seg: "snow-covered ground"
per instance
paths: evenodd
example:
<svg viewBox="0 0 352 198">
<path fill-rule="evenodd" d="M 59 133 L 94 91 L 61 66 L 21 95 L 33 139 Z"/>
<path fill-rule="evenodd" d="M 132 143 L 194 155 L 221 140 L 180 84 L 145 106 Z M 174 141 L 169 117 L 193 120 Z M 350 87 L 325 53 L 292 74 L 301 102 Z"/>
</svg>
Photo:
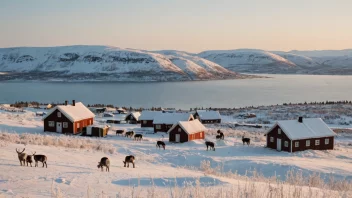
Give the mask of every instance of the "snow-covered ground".
<svg viewBox="0 0 352 198">
<path fill-rule="evenodd" d="M 280 191 L 285 193 L 284 197 L 347 197 L 352 196 L 346 189 L 351 190 L 352 170 L 352 138 L 348 135 L 337 135 L 335 150 L 329 151 L 309 151 L 294 153 L 279 152 L 265 148 L 265 140 L 261 131 L 249 131 L 226 128 L 221 128 L 226 136 L 224 141 L 216 141 L 214 133 L 219 126 L 209 125 L 205 138 L 216 143 L 216 151 L 206 151 L 203 140 L 199 140 L 181 144 L 173 144 L 168 142 L 167 134 L 159 133 L 153 135 L 151 129 L 143 129 L 136 125 L 123 124 L 119 125 L 114 125 L 106 138 L 99 139 L 95 138 L 65 136 L 54 133 L 44 133 L 41 117 L 36 117 L 33 109 L 27 109 L 24 113 L 0 111 L 0 196 L 9 197 L 49 197 L 56 192 L 62 193 L 64 197 L 196 197 L 193 193 L 200 192 L 199 197 L 222 197 L 239 197 L 265 197 L 276 191 L 271 189 L 284 189 Z M 48 168 L 20 167 L 15 148 L 25 148 L 27 153 L 35 152 L 47 155 L 48 159 Z M 293 180 L 291 176 L 287 179 L 286 175 L 293 172 L 295 176 L 300 175 L 304 178 L 311 178 L 306 182 L 318 188 L 299 187 L 301 196 L 291 194 L 298 185 L 307 185 L 303 180 L 290 187 L 288 183 L 278 184 L 277 181 Z M 117 136 L 113 133 L 114 129 L 134 130 L 138 133 L 144 133 L 143 141 L 137 142 L 125 137 Z M 97 162 L 104 156 L 109 157 L 111 161 L 110 173 L 102 172 L 97 168 Z M 326 186 L 317 183 L 324 181 L 329 184 L 331 176 L 348 183 L 345 188 Z M 122 162 L 125 156 L 131 154 L 136 156 L 136 169 L 124 168 Z M 253 143 L 249 146 L 242 146 L 241 137 L 243 133 L 253 138 Z M 156 140 L 164 140 L 166 144 L 166 150 L 160 150 L 155 147 Z M 314 174 L 320 174 L 320 179 L 315 179 Z M 102 121 L 106 118 L 98 117 L 96 121 Z M 105 144 L 108 149 L 101 149 Z M 84 146 L 87 142 L 92 146 Z M 280 197 L 279 190 L 277 196 L 272 197 Z M 270 188 L 268 181 L 272 184 Z M 186 183 L 188 187 L 183 188 Z"/>
</svg>

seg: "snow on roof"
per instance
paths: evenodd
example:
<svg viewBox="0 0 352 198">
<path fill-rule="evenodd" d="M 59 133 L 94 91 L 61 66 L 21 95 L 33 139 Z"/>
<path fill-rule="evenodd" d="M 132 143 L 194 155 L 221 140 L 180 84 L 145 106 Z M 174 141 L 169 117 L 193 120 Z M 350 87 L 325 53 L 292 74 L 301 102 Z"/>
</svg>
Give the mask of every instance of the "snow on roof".
<svg viewBox="0 0 352 198">
<path fill-rule="evenodd" d="M 193 118 L 193 115 L 188 113 L 164 113 L 156 116 L 154 118 L 153 124 L 174 124 L 178 122 L 179 121 L 187 121 L 191 118 Z"/>
<path fill-rule="evenodd" d="M 57 109 L 69 119 L 70 121 L 75 122 L 81 120 L 95 117 L 95 116 L 84 104 L 80 102 L 76 102 L 75 105 L 76 106 L 68 105 L 59 105 L 52 109 L 43 119 L 43 120 L 47 118 L 50 115 Z"/>
<path fill-rule="evenodd" d="M 132 115 L 138 122 L 139 120 L 139 116 L 140 118 L 141 114 L 140 112 L 132 112 L 130 113 L 125 117 L 129 117 L 127 116 Z"/>
<path fill-rule="evenodd" d="M 154 117 L 163 113 L 160 111 L 142 111 L 141 116 L 140 115 L 139 120 L 154 120 Z"/>
<path fill-rule="evenodd" d="M 199 115 L 200 120 L 210 120 L 221 119 L 221 117 L 219 111 L 209 111 L 201 110 L 197 110 L 197 114 Z"/>
<path fill-rule="evenodd" d="M 188 134 L 192 134 L 200 132 L 207 130 L 206 129 L 202 123 L 197 119 L 190 121 L 180 121 L 176 124 L 175 124 L 169 129 L 168 133 L 172 130 L 178 125 Z"/>
<path fill-rule="evenodd" d="M 287 136 L 292 140 L 306 139 L 313 138 L 319 138 L 323 137 L 334 136 L 336 135 L 326 124 L 321 118 L 303 118 L 303 122 L 301 123 L 297 121 L 299 120 L 293 120 L 277 121 L 276 123 L 266 134 L 270 132 L 272 129 L 278 125 Z"/>
</svg>

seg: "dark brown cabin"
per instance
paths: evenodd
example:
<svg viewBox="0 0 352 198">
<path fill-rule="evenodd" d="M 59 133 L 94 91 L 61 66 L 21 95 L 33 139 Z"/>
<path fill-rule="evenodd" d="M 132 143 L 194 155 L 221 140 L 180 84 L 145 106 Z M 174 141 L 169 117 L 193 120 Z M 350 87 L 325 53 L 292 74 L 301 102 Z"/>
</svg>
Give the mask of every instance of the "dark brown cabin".
<svg viewBox="0 0 352 198">
<path fill-rule="evenodd" d="M 175 124 L 170 128 L 168 132 L 169 134 L 169 141 L 172 142 L 182 143 L 198 139 L 205 139 L 205 131 L 206 129 L 202 123 L 197 119 L 190 121 L 180 121 L 176 124 Z"/>
<path fill-rule="evenodd" d="M 153 125 L 153 121 L 156 116 L 162 114 L 162 112 L 160 111 L 142 111 L 141 116 L 139 118 L 140 124 L 141 122 L 141 127 L 152 127 L 150 128 L 154 127 Z"/>
<path fill-rule="evenodd" d="M 132 112 L 130 113 L 126 116 L 125 121 L 130 124 L 135 124 L 140 123 L 140 122 L 139 118 L 141 114 L 139 113 L 141 112 Z"/>
<path fill-rule="evenodd" d="M 299 117 L 299 120 L 294 120 L 278 121 L 266 134 L 267 143 L 267 147 L 281 151 L 293 152 L 302 151 L 310 149 L 315 150 L 332 150 L 334 147 L 334 136 L 336 135 L 325 123 L 322 119 L 318 118 L 305 118 Z"/>
<path fill-rule="evenodd" d="M 221 123 L 221 116 L 219 112 L 218 111 L 204 110 L 197 110 L 195 114 L 194 113 L 194 118 L 197 119 L 198 119 L 204 124 Z"/>
<path fill-rule="evenodd" d="M 51 111 L 43 118 L 44 124 L 44 132 L 55 132 L 69 134 L 77 134 L 83 132 L 87 126 L 92 125 L 94 120 L 95 115 L 85 106 L 80 102 L 75 103 L 74 99 L 71 106 L 66 100 L 64 105 L 58 105 L 51 109 Z"/>
<path fill-rule="evenodd" d="M 174 124 L 179 122 L 180 121 L 189 121 L 194 120 L 193 115 L 188 113 L 164 113 L 159 115 L 158 115 L 154 118 L 153 122 L 154 132 L 167 132 Z"/>
</svg>

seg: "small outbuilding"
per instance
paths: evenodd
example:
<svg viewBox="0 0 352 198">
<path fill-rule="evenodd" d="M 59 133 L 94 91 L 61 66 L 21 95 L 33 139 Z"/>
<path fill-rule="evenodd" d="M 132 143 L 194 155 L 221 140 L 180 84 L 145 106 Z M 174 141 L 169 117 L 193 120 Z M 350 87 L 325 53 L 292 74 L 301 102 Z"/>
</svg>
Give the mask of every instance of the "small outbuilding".
<svg viewBox="0 0 352 198">
<path fill-rule="evenodd" d="M 169 135 L 169 141 L 172 142 L 185 142 L 194 140 L 199 139 L 205 139 L 205 133 L 206 129 L 204 125 L 197 119 L 190 121 L 180 121 L 172 126 L 168 131 Z"/>
<path fill-rule="evenodd" d="M 188 113 L 164 113 L 159 115 L 158 115 L 154 118 L 153 122 L 154 130 L 155 134 L 157 132 L 166 132 L 175 124 L 180 121 L 189 121 L 194 120 L 194 118 L 192 114 Z"/>
<path fill-rule="evenodd" d="M 127 123 L 134 124 L 140 123 L 139 118 L 141 115 L 141 113 L 139 112 L 132 112 L 128 114 L 125 118 L 125 120 Z"/>
<path fill-rule="evenodd" d="M 110 126 L 107 125 L 103 126 L 97 125 L 91 125 L 86 128 L 86 132 L 85 134 L 86 136 L 99 137 L 103 137 L 107 136 Z"/>
<path fill-rule="evenodd" d="M 204 110 L 197 110 L 194 115 L 195 120 L 196 119 L 198 119 L 202 122 L 200 123 L 206 124 L 217 123 L 221 123 L 221 116 L 219 112 L 220 111 Z"/>
<path fill-rule="evenodd" d="M 93 124 L 93 120 L 95 116 L 83 103 L 79 102 L 76 103 L 74 99 L 70 105 L 66 100 L 64 105 L 58 105 L 53 108 L 43 117 L 44 125 L 44 132 L 50 132 L 67 133 L 76 134 L 80 133 L 86 129 L 86 127 Z"/>
<path fill-rule="evenodd" d="M 334 137 L 336 135 L 326 124 L 321 118 L 305 118 L 299 117 L 299 120 L 293 120 L 277 121 L 275 125 L 266 132 L 267 146 L 269 148 L 275 149 L 279 151 L 284 151 L 291 152 L 302 151 L 310 149 L 315 150 L 332 150 L 334 147 Z"/>
<path fill-rule="evenodd" d="M 156 116 L 163 114 L 162 111 L 142 111 L 141 116 L 140 114 L 139 120 L 141 123 L 141 127 L 153 127 L 153 121 Z"/>
</svg>

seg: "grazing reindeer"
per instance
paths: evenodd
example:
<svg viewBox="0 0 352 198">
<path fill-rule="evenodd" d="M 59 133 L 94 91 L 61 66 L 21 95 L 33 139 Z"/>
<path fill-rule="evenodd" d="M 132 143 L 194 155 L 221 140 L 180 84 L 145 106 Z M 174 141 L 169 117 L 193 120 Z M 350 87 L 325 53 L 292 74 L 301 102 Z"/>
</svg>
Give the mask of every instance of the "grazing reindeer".
<svg viewBox="0 0 352 198">
<path fill-rule="evenodd" d="M 125 133 L 125 137 L 129 137 L 132 138 L 134 134 L 134 131 L 129 131 Z"/>
<path fill-rule="evenodd" d="M 120 135 L 121 133 L 121 136 L 124 132 L 124 130 L 116 130 L 116 135 Z"/>
<path fill-rule="evenodd" d="M 162 141 L 157 141 L 157 142 L 156 146 L 159 147 L 160 150 L 161 145 L 164 149 L 165 151 L 165 143 Z"/>
<path fill-rule="evenodd" d="M 141 141 L 143 136 L 141 135 L 143 134 L 135 134 L 134 136 L 134 140 L 136 140 L 139 141 L 137 140 Z"/>
<path fill-rule="evenodd" d="M 216 135 L 216 139 L 218 140 L 222 139 L 221 135 Z"/>
<path fill-rule="evenodd" d="M 246 143 L 249 147 L 250 144 L 250 138 L 245 138 L 243 134 L 242 139 L 243 145 Z"/>
<path fill-rule="evenodd" d="M 34 157 L 35 163 L 35 167 L 38 167 L 38 161 L 42 162 L 43 166 L 42 165 L 43 169 L 45 164 L 46 168 L 47 168 L 47 157 L 44 155 L 35 155 L 36 152 L 35 151 L 33 155 Z"/>
<path fill-rule="evenodd" d="M 106 172 L 109 172 L 110 161 L 107 157 L 103 157 L 103 159 L 102 157 L 99 163 L 98 161 L 98 166 L 96 167 L 101 168 L 101 171 L 103 171 L 103 166 L 107 167 L 106 168 Z"/>
<path fill-rule="evenodd" d="M 17 151 L 19 162 L 20 160 L 20 164 L 22 167 L 22 163 L 23 161 L 23 166 L 27 165 L 26 164 L 27 153 L 26 155 L 26 153 L 22 153 L 25 151 L 25 147 L 22 152 L 20 152 L 19 152 L 16 147 L 16 153 Z"/>
<path fill-rule="evenodd" d="M 128 156 L 126 156 L 125 159 L 125 161 L 123 161 L 124 165 L 125 168 L 126 166 L 126 162 L 127 164 L 127 168 L 129 168 L 129 163 L 132 163 L 133 164 L 133 168 L 135 168 L 135 164 L 134 163 L 135 157 L 132 155 Z"/>
<path fill-rule="evenodd" d="M 210 147 L 210 151 L 211 150 L 215 151 L 215 144 L 213 142 L 207 141 L 205 143 L 208 151 L 208 147 Z"/>
<path fill-rule="evenodd" d="M 31 155 L 27 155 L 26 159 L 27 167 L 29 163 L 32 168 L 32 161 L 33 163 L 32 156 L 35 154 Z"/>
<path fill-rule="evenodd" d="M 219 139 L 225 140 L 224 139 L 224 134 L 219 130 L 216 132 L 220 135 L 217 136 L 216 137 L 220 136 L 219 137 Z M 217 139 L 218 139 L 218 138 L 217 138 Z"/>
</svg>

